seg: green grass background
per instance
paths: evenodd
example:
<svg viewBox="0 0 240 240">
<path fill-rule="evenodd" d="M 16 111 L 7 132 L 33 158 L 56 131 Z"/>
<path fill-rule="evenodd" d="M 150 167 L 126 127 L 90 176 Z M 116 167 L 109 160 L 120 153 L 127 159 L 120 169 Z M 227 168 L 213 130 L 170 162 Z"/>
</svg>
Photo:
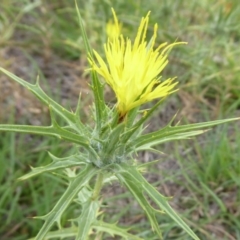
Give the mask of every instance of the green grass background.
<svg viewBox="0 0 240 240">
<path fill-rule="evenodd" d="M 149 37 L 153 31 L 153 25 L 157 22 L 159 26 L 158 43 L 164 42 L 187 41 L 189 45 L 176 47 L 171 53 L 169 65 L 163 73 L 163 77 L 178 76 L 180 90 L 168 100 L 151 123 L 151 128 L 157 128 L 168 122 L 178 109 L 182 122 L 194 122 L 239 116 L 240 98 L 240 5 L 238 0 L 191 0 L 174 0 L 124 1 L 92 0 L 90 1 L 78 1 L 89 39 L 93 48 L 101 52 L 103 43 L 106 39 L 105 32 L 106 23 L 111 17 L 111 8 L 113 6 L 123 26 L 123 33 L 133 39 L 136 33 L 140 18 L 150 11 Z M 155 156 L 144 152 L 142 160 L 160 159 L 158 167 L 154 166 L 149 168 L 146 176 L 163 194 L 173 197 L 171 204 L 203 240 L 229 240 L 240 239 L 240 196 L 239 192 L 240 180 L 240 142 L 239 121 L 218 127 L 197 138 L 165 145 L 158 149 L 164 151 L 167 155 Z M 70 86 L 69 97 L 63 101 L 62 96 L 61 74 L 59 62 L 71 72 L 82 73 L 77 80 L 83 83 L 81 91 L 88 92 L 87 87 L 88 76 L 81 71 L 86 67 L 86 54 L 78 25 L 77 15 L 73 1 L 47 0 L 38 1 L 20 0 L 1 0 L 0 7 L 0 65 L 34 83 L 37 73 L 41 76 L 41 83 L 48 92 L 52 92 L 53 97 L 69 107 L 75 106 Z M 29 166 L 40 166 L 49 162 L 48 151 L 61 158 L 68 153 L 69 146 L 54 139 L 47 139 L 29 135 L 22 135 L 11 133 L 0 133 L 0 239 L 26 239 L 35 235 L 42 224 L 41 220 L 32 220 L 33 216 L 46 214 L 50 210 L 65 188 L 65 183 L 53 175 L 44 175 L 25 182 L 18 182 L 17 178 L 30 170 Z M 5 77 L 0 75 L 0 123 L 48 124 L 49 120 L 48 114 L 31 95 L 24 92 L 16 84 L 8 85 Z M 109 205 L 106 214 L 107 221 L 115 222 L 121 216 L 120 224 L 127 226 L 131 225 L 136 232 L 140 231 L 143 239 L 156 239 L 151 232 L 149 224 L 141 211 L 128 193 L 117 193 L 114 188 L 120 186 L 114 186 L 104 191 Z M 164 240 L 191 239 L 165 215 L 160 215 L 159 223 L 164 232 Z M 41 110 L 41 114 L 35 115 L 27 109 L 24 113 L 25 97 Z M 76 214 L 70 207 L 63 220 L 63 224 L 68 224 L 67 217 Z M 18 114 L 17 100 L 22 101 L 23 114 Z M 91 98 L 85 94 L 84 98 L 87 107 Z M 120 204 L 121 208 L 113 210 L 117 200 Z M 88 109 L 84 108 L 83 114 L 87 119 Z M 24 93 L 17 97 L 17 92 Z"/>
</svg>

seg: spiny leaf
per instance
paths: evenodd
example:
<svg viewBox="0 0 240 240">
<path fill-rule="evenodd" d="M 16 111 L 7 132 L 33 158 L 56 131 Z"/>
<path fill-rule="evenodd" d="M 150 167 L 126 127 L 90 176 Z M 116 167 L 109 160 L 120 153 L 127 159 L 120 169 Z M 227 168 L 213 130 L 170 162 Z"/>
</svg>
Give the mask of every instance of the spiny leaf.
<svg viewBox="0 0 240 240">
<path fill-rule="evenodd" d="M 131 127 L 129 131 L 124 134 L 124 136 L 123 141 L 126 142 L 130 139 L 133 134 L 141 127 L 142 127 L 145 122 L 150 118 L 155 111 L 160 105 L 163 101 L 165 99 L 162 99 L 159 101 L 148 111 L 147 112 L 143 117 L 142 115 L 142 118 Z"/>
<path fill-rule="evenodd" d="M 82 122 L 80 118 L 81 106 L 81 94 L 80 92 L 79 97 L 76 110 L 75 112 L 76 126 L 79 128 L 77 129 L 81 129 L 81 133 L 86 136 L 90 137 L 90 133 L 87 128 Z"/>
<path fill-rule="evenodd" d="M 124 121 L 126 125 L 126 128 L 131 128 L 134 123 L 135 120 L 139 112 L 139 107 L 137 107 L 129 111 L 127 115 L 124 120 Z"/>
<path fill-rule="evenodd" d="M 120 136 L 123 132 L 125 127 L 125 125 L 126 124 L 122 123 L 120 124 L 110 132 L 107 138 L 106 143 L 104 147 L 104 149 L 103 151 L 108 155 L 112 153 L 112 152 L 116 150 L 117 143 L 119 142 Z"/>
<path fill-rule="evenodd" d="M 38 82 L 35 85 L 31 84 L 24 80 L 18 77 L 12 73 L 0 67 L 0 70 L 12 79 L 20 84 L 26 88 L 30 91 L 42 102 L 46 105 L 48 106 L 51 105 L 54 112 L 56 113 L 64 119 L 71 125 L 75 122 L 75 118 L 74 115 L 62 106 L 57 103 L 46 94 L 41 88 Z"/>
<path fill-rule="evenodd" d="M 121 228 L 119 227 L 115 224 L 106 223 L 102 221 L 96 221 L 92 224 L 92 228 L 96 230 L 98 232 L 105 232 L 111 235 L 112 236 L 120 236 L 126 240 L 143 240 L 143 239 L 137 236 L 131 235 L 133 234 L 126 232 L 129 230 L 127 229 Z M 73 237 L 71 238 L 76 237 L 78 229 L 78 227 L 76 227 L 72 226 L 72 227 L 60 229 L 55 231 L 48 232 L 45 237 L 44 240 L 53 239 L 63 239 Z M 27 239 L 30 240 L 36 240 L 36 238 L 30 238 L 32 239 Z"/>
<path fill-rule="evenodd" d="M 135 182 L 123 177 L 121 174 L 116 174 L 119 179 L 128 189 L 133 195 L 140 205 L 145 212 L 149 220 L 153 230 L 156 231 L 157 234 L 160 239 L 162 239 L 162 234 L 161 232 L 155 216 L 155 215 L 157 211 L 151 207 L 151 206 L 146 199 L 142 191 L 142 188 Z"/>
<path fill-rule="evenodd" d="M 102 122 L 103 124 L 106 120 L 107 115 L 106 114 L 105 104 L 104 100 L 103 91 L 103 86 L 100 82 L 96 73 L 93 69 L 91 72 L 92 85 L 92 89 L 94 94 L 94 100 L 96 111 L 96 126 L 99 133 L 100 133 Z M 89 56 L 89 57 L 93 58 L 92 48 L 91 47 L 89 43 L 82 19 L 77 3 L 77 1 L 75 0 L 76 9 L 77 11 L 80 29 L 83 39 L 85 47 Z"/>
<path fill-rule="evenodd" d="M 54 231 L 50 231 L 45 235 L 44 240 L 55 239 L 63 239 L 67 238 L 66 239 L 71 237 L 75 237 L 77 232 L 77 228 L 75 227 L 68 227 L 70 228 L 65 228 Z M 30 240 L 38 240 L 34 237 L 34 238 L 27 239 Z"/>
<path fill-rule="evenodd" d="M 177 140 L 184 139 L 189 139 L 190 137 L 200 135 L 207 131 L 205 130 L 199 130 L 197 131 L 189 131 L 191 132 L 173 134 L 169 136 L 158 138 L 153 135 L 154 136 L 150 139 L 143 139 L 140 143 L 140 141 L 135 143 L 137 144 L 134 147 L 134 148 L 136 151 L 145 150 L 152 150 L 152 147 L 160 144 L 165 142 Z"/>
<path fill-rule="evenodd" d="M 82 205 L 82 212 L 80 216 L 75 220 L 78 224 L 78 228 L 77 235 L 75 239 L 78 240 L 87 240 L 88 238 L 89 233 L 91 229 L 92 224 L 96 219 L 97 214 L 99 207 L 99 202 L 97 201 L 92 201 L 91 199 L 83 204 Z"/>
<path fill-rule="evenodd" d="M 167 198 L 162 195 L 150 184 L 146 181 L 146 180 L 136 168 L 128 165 L 126 164 L 122 164 L 120 165 L 115 165 L 118 170 L 116 175 L 119 176 L 120 179 L 124 179 L 125 182 L 134 184 L 140 188 L 141 188 L 143 192 L 147 193 L 150 198 L 158 205 L 158 207 L 166 213 L 195 240 L 200 240 L 197 236 L 190 228 L 182 219 L 172 208 L 169 204 L 167 200 Z M 143 199 L 139 198 L 139 201 L 144 201 Z"/>
<path fill-rule="evenodd" d="M 5 125 L 0 125 L 0 130 L 3 131 L 7 131 L 25 133 L 29 133 L 47 136 L 57 137 L 57 138 L 66 140 L 72 142 L 72 143 L 76 143 L 87 148 L 89 148 L 89 143 L 88 139 L 84 137 L 66 130 L 55 124 L 55 128 L 54 126 L 41 126 L 21 125 L 17 125 L 3 124 Z"/>
<path fill-rule="evenodd" d="M 138 149 L 138 150 L 151 148 L 150 147 L 164 142 L 169 141 L 180 139 L 186 139 L 186 138 L 204 133 L 207 130 L 202 130 L 210 127 L 229 122 L 239 120 L 240 118 L 232 118 L 230 119 L 219 120 L 213 121 L 193 124 L 172 126 L 169 124 L 165 127 L 157 131 L 151 133 L 145 134 L 136 138 L 129 146 L 128 150 L 132 152 L 132 149 Z"/>
<path fill-rule="evenodd" d="M 85 158 L 82 157 L 76 154 L 65 158 L 58 158 L 49 153 L 49 154 L 53 160 L 52 163 L 49 164 L 45 166 L 34 168 L 32 168 L 32 170 L 30 173 L 26 174 L 18 179 L 19 180 L 25 180 L 27 179 L 43 173 L 46 172 L 52 172 L 57 170 L 62 169 L 68 168 L 85 164 L 87 163 Z"/>
<path fill-rule="evenodd" d="M 73 200 L 80 190 L 86 185 L 87 185 L 89 181 L 99 170 L 91 165 L 87 165 L 75 178 L 73 178 L 69 185 L 67 189 L 51 211 L 47 215 L 43 216 L 45 220 L 45 221 L 42 227 L 36 237 L 37 240 L 43 240 L 48 232 L 55 222 L 57 222 L 59 226 L 60 224 L 61 216 L 66 209 Z"/>
<path fill-rule="evenodd" d="M 116 236 L 120 236 L 127 240 L 143 240 L 143 239 L 139 237 L 129 233 L 128 232 L 129 229 L 126 229 L 118 227 L 116 224 L 112 224 L 101 221 L 95 221 L 92 226 L 92 228 L 96 229 L 99 232 L 105 232 L 109 234 L 113 237 Z"/>
<path fill-rule="evenodd" d="M 103 86 L 100 82 L 96 73 L 94 70 L 91 70 L 92 87 L 91 85 L 91 87 L 94 94 L 94 103 L 96 111 L 96 127 L 99 134 L 101 132 L 102 124 L 104 124 L 106 122 L 107 118 L 106 110 L 103 94 Z"/>
</svg>

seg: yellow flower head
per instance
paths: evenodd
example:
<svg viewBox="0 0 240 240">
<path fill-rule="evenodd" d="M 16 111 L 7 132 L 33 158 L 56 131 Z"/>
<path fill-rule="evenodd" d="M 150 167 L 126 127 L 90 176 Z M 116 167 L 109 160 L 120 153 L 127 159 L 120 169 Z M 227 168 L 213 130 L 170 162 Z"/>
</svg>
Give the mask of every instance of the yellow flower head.
<svg viewBox="0 0 240 240">
<path fill-rule="evenodd" d="M 154 32 L 151 39 L 147 44 L 146 35 L 149 19 L 150 12 L 142 19 L 134 42 L 127 38 L 125 38 L 120 34 L 114 34 L 120 32 L 119 23 L 114 10 L 112 9 L 114 18 L 115 32 L 108 38 L 108 42 L 104 46 L 107 64 L 103 59 L 95 50 L 94 52 L 97 62 L 91 59 L 89 59 L 93 69 L 102 76 L 115 92 L 117 99 L 117 107 L 119 114 L 123 117 L 132 109 L 154 99 L 164 97 L 175 91 L 174 88 L 177 82 L 173 82 L 174 78 L 170 78 L 164 81 L 161 81 L 161 76 L 159 75 L 166 66 L 168 62 L 167 58 L 169 50 L 175 45 L 183 43 L 178 42 L 170 44 L 164 43 L 154 49 L 154 45 L 157 37 L 157 23 L 154 27 Z"/>
<path fill-rule="evenodd" d="M 106 29 L 107 35 L 110 40 L 114 40 L 112 39 L 117 38 L 120 36 L 121 32 L 121 27 L 122 27 L 120 23 L 119 24 L 117 17 L 116 19 L 116 15 L 114 15 L 114 20 L 112 20 L 108 21 L 107 26 L 106 24 Z"/>
</svg>

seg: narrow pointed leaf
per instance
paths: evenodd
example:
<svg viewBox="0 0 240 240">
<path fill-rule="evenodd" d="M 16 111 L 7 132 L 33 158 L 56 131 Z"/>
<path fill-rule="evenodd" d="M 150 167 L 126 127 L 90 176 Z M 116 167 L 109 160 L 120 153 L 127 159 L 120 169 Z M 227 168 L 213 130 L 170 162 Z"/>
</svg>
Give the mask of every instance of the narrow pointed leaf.
<svg viewBox="0 0 240 240">
<path fill-rule="evenodd" d="M 98 78 L 97 74 L 93 69 L 91 72 L 92 85 L 91 87 L 94 94 L 94 103 L 96 111 L 96 126 L 99 133 L 101 129 L 103 124 L 105 123 L 107 119 L 106 108 L 104 100 L 103 91 L 103 84 L 101 84 Z"/>
<path fill-rule="evenodd" d="M 59 127 L 60 128 L 58 128 L 51 126 L 41 126 L 21 125 L 17 125 L 3 124 L 5 125 L 0 125 L 0 131 L 7 131 L 23 133 L 29 133 L 47 136 L 57 137 L 57 138 L 66 140 L 71 142 L 76 143 L 83 146 L 87 148 L 89 147 L 89 143 L 87 139 L 86 138 L 79 135 L 71 132 Z"/>
<path fill-rule="evenodd" d="M 150 140 L 148 139 L 144 139 L 140 142 L 136 142 L 136 146 L 134 146 L 134 150 L 136 151 L 145 150 L 151 150 L 153 146 L 155 146 L 161 144 L 165 142 L 178 140 L 183 139 L 188 139 L 191 137 L 196 136 L 202 134 L 207 131 L 202 130 L 198 130 L 196 131 L 192 131 L 184 133 L 180 133 L 172 134 L 172 135 L 159 138 L 154 138 L 153 136 Z"/>
<path fill-rule="evenodd" d="M 97 168 L 93 168 L 92 165 L 88 165 L 70 182 L 68 187 L 67 189 L 51 211 L 51 212 L 44 216 L 45 221 L 42 227 L 36 237 L 37 240 L 43 240 L 53 225 L 56 223 L 60 224 L 61 217 L 63 213 L 78 193 L 89 181 L 99 170 Z"/>
<path fill-rule="evenodd" d="M 58 160 L 56 160 L 45 166 L 34 168 L 32 168 L 32 171 L 19 178 L 18 179 L 22 181 L 27 179 L 38 175 L 47 172 L 52 172 L 61 169 L 63 169 L 78 166 L 86 164 L 86 159 L 85 159 L 78 155 L 75 155 L 64 158 L 58 158 Z"/>
<path fill-rule="evenodd" d="M 131 110 L 130 111 L 127 115 L 124 120 L 126 123 L 126 128 L 131 128 L 134 123 L 135 120 L 139 112 L 139 107 L 137 107 Z"/>
<path fill-rule="evenodd" d="M 76 110 L 75 113 L 75 119 L 77 128 L 81 130 L 81 133 L 85 136 L 91 137 L 90 136 L 90 134 L 87 128 L 82 122 L 80 118 L 81 110 L 81 94 L 79 94 L 79 97 Z"/>
<path fill-rule="evenodd" d="M 68 227 L 70 228 L 65 228 L 54 231 L 50 231 L 45 235 L 44 240 L 55 239 L 55 240 L 58 239 L 68 239 L 72 237 L 72 238 L 76 236 L 77 232 L 77 228 L 75 227 Z M 34 238 L 27 239 L 30 240 L 37 240 L 35 236 Z"/>
<path fill-rule="evenodd" d="M 140 188 L 146 193 L 147 193 L 150 198 L 157 204 L 159 208 L 167 214 L 182 228 L 195 240 L 200 240 L 197 236 L 191 229 L 181 218 L 173 209 L 169 204 L 167 200 L 167 198 L 162 195 L 150 184 L 146 181 L 146 180 L 136 168 L 128 165 L 126 164 L 122 164 L 120 165 L 116 165 L 119 171 L 120 170 L 118 174 L 117 173 L 117 177 L 119 173 L 126 182 L 132 182 L 138 186 Z"/>
<path fill-rule="evenodd" d="M 129 230 L 127 229 L 121 228 L 119 227 L 115 224 L 106 223 L 102 221 L 96 221 L 92 224 L 92 228 L 96 230 L 98 232 L 105 232 L 112 236 L 120 236 L 126 240 L 143 240 L 143 239 L 137 236 L 134 236 L 134 235 L 127 232 Z M 78 229 L 78 227 L 73 227 L 75 226 L 67 228 L 66 228 L 48 232 L 45 237 L 44 240 L 53 239 L 63 239 L 72 237 L 72 238 L 76 237 Z M 31 238 L 27 240 L 36 240 L 36 238 Z"/>
<path fill-rule="evenodd" d="M 165 99 L 162 99 L 159 101 L 143 116 L 142 117 L 139 121 L 135 123 L 129 131 L 125 133 L 123 140 L 125 142 L 127 142 L 136 131 L 150 118 L 155 111 L 160 105 L 163 101 Z"/>
<path fill-rule="evenodd" d="M 201 123 L 191 124 L 179 126 L 172 126 L 168 125 L 165 127 L 157 131 L 151 133 L 145 134 L 135 139 L 134 140 L 130 146 L 129 144 L 129 149 L 134 149 L 138 148 L 143 150 L 145 146 L 148 147 L 168 141 L 187 138 L 191 136 L 198 135 L 205 132 L 207 130 L 203 131 L 202 129 L 204 129 L 221 124 L 233 121 L 239 120 L 240 118 L 232 118 L 230 119 L 219 120 Z"/>
<path fill-rule="evenodd" d="M 123 132 L 125 127 L 125 125 L 126 124 L 122 123 L 120 124 L 115 128 L 114 128 L 108 136 L 106 140 L 105 148 L 104 148 L 105 150 L 103 151 L 107 154 L 111 154 L 110 153 L 116 150 L 116 146 L 119 141 L 120 137 L 120 136 Z"/>
<path fill-rule="evenodd" d="M 89 200 L 83 204 L 82 205 L 82 212 L 80 216 L 77 220 L 78 226 L 77 237 L 74 239 L 79 240 L 87 240 L 88 238 L 89 233 L 91 229 L 92 224 L 96 219 L 97 214 L 99 207 L 99 202 L 97 201 L 92 201 L 91 199 Z"/>
<path fill-rule="evenodd" d="M 86 49 L 88 54 L 90 54 L 90 56 L 93 56 L 93 52 L 88 40 L 86 32 L 84 26 L 82 17 L 80 12 L 79 9 L 78 5 L 76 0 L 75 1 L 75 5 L 78 17 L 79 25 L 81 33 L 83 38 L 85 49 Z"/>
<path fill-rule="evenodd" d="M 96 73 L 93 69 L 91 72 L 92 85 L 92 89 L 94 94 L 94 102 L 96 110 L 96 126 L 99 133 L 101 128 L 101 127 L 104 122 L 105 122 L 106 118 L 106 114 L 104 98 L 103 93 L 103 86 L 100 82 Z M 77 11 L 80 29 L 83 39 L 85 47 L 89 56 L 89 57 L 93 58 L 93 52 L 88 40 L 86 32 L 84 27 L 82 18 L 77 3 L 77 1 L 75 0 L 76 9 Z"/>
<path fill-rule="evenodd" d="M 9 131 L 23 133 L 29 133 L 55 137 L 74 143 L 78 144 L 88 150 L 90 154 L 90 157 L 94 163 L 98 166 L 100 161 L 95 151 L 90 145 L 88 139 L 84 137 L 64 129 L 59 126 L 55 124 L 55 127 L 53 126 L 42 127 L 38 126 L 18 125 L 9 125 L 5 124 L 7 125 L 0 125 L 0 131 Z"/>
<path fill-rule="evenodd" d="M 117 226 L 116 224 L 112 224 L 101 221 L 97 221 L 93 223 L 92 228 L 98 231 L 99 232 L 105 232 L 109 234 L 113 237 L 116 236 L 120 236 L 126 240 L 143 240 L 143 239 L 139 237 L 129 233 L 128 232 L 129 229 L 125 229 Z"/>
<path fill-rule="evenodd" d="M 59 115 L 69 123 L 72 124 L 76 121 L 75 120 L 74 114 L 65 109 L 65 108 L 57 103 L 46 94 L 41 88 L 38 83 L 38 82 L 35 84 L 34 85 L 29 83 L 26 81 L 20 78 L 8 71 L 0 67 L 0 71 L 1 71 L 12 79 L 20 84 L 26 88 L 30 91 L 43 103 L 48 106 L 51 105 L 53 111 Z"/>
<path fill-rule="evenodd" d="M 132 181 L 127 178 L 124 178 L 121 174 L 117 174 L 117 176 L 122 183 L 124 183 L 124 184 L 133 195 L 136 200 L 137 200 L 139 204 L 145 212 L 148 218 L 152 228 L 157 234 L 160 240 L 161 238 L 162 240 L 162 234 L 161 232 L 155 216 L 155 215 L 157 211 L 151 207 L 151 206 L 146 199 L 142 191 L 143 191 L 141 187 L 138 186 L 140 185 L 135 183 L 137 182 Z"/>
</svg>

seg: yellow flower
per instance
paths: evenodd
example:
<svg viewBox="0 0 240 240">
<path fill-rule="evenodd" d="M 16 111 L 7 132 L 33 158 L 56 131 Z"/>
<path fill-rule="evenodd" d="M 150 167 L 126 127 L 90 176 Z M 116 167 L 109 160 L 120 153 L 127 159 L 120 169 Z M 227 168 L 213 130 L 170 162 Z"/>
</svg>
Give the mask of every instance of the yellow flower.
<svg viewBox="0 0 240 240">
<path fill-rule="evenodd" d="M 174 78 L 170 78 L 164 81 L 161 81 L 161 76 L 159 75 L 166 66 L 168 62 L 167 58 L 169 50 L 174 46 L 182 43 L 178 42 L 170 44 L 164 43 L 154 49 L 154 45 L 157 37 L 157 23 L 154 27 L 154 32 L 151 39 L 147 44 L 146 35 L 149 19 L 150 12 L 141 20 L 136 37 L 133 43 L 129 39 L 118 33 L 120 29 L 119 23 L 114 10 L 112 9 L 114 20 L 115 29 L 114 33 L 108 38 L 108 42 L 104 46 L 107 64 L 103 59 L 95 50 L 94 53 L 97 61 L 96 62 L 92 59 L 89 60 L 94 70 L 105 79 L 105 80 L 111 87 L 115 93 L 117 98 L 117 108 L 121 117 L 123 117 L 132 109 L 154 99 L 164 97 L 177 90 L 173 89 L 178 82 L 173 82 Z"/>
<path fill-rule="evenodd" d="M 118 21 L 116 17 L 115 17 L 113 22 L 112 20 L 108 21 L 108 22 L 106 26 L 106 30 L 108 38 L 111 40 L 113 40 L 115 38 L 119 37 L 121 33 L 121 27 L 122 27 L 120 23 Z"/>
</svg>

